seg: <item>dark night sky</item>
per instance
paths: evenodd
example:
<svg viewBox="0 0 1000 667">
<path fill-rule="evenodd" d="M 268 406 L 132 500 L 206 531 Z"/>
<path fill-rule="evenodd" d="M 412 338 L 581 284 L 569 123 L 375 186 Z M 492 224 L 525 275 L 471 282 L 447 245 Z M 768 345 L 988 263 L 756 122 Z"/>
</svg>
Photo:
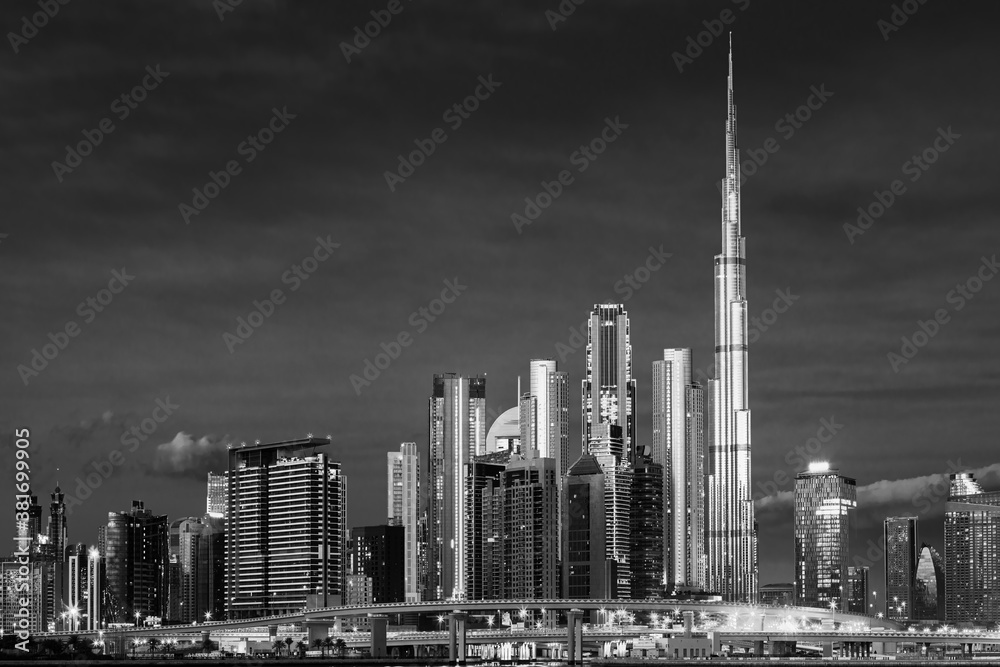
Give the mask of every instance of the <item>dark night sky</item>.
<svg viewBox="0 0 1000 667">
<path fill-rule="evenodd" d="M 927 2 L 885 40 L 877 22 L 893 14 L 891 2 L 586 2 L 552 31 L 545 13 L 558 3 L 411 2 L 348 64 L 339 45 L 387 3 L 244 2 L 220 19 L 210 3 L 70 3 L 14 53 L 9 34 L 0 56 L 3 89 L 0 167 L 6 193 L 0 243 L 5 318 L 0 328 L 2 431 L 31 428 L 34 489 L 45 501 L 57 478 L 68 492 L 116 447 L 127 459 L 70 516 L 70 540 L 91 543 L 105 514 L 141 497 L 152 510 L 178 516 L 204 512 L 205 472 L 223 469 L 225 442 L 332 434 L 349 479 L 349 525 L 384 522 L 385 452 L 406 440 L 426 444 L 426 402 L 433 372 L 488 373 L 488 408 L 510 408 L 530 357 L 555 356 L 596 301 L 621 301 L 613 285 L 645 262 L 651 245 L 673 255 L 626 303 L 631 325 L 640 441 L 649 438 L 651 363 L 664 347 L 691 347 L 699 370 L 712 363 L 713 257 L 720 246 L 718 179 L 723 176 L 727 39 L 718 36 L 679 72 L 672 56 L 725 10 L 732 12 L 741 157 L 773 137 L 780 147 L 743 186 L 743 232 L 747 239 L 749 314 L 760 317 L 783 289 L 799 298 L 754 340 L 750 351 L 755 483 L 798 468 L 785 460 L 830 418 L 844 427 L 818 452 L 863 486 L 855 551 L 861 554 L 887 514 L 919 514 L 923 534 L 940 549 L 943 498 L 919 478 L 948 472 L 949 462 L 982 472 L 987 488 L 998 488 L 1000 280 L 987 282 L 959 311 L 948 295 L 1000 249 L 996 220 L 997 23 L 993 3 Z M 786 493 L 759 503 L 761 583 L 792 580 L 791 506 Z M 415 340 L 359 397 L 348 379 L 402 331 Z M 518 235 L 510 218 L 565 168 L 575 179 L 552 205 Z M 391 193 L 383 173 L 440 126 L 448 138 Z M 242 170 L 189 225 L 177 209 L 232 159 Z M 894 372 L 886 357 L 941 307 L 949 319 L 911 361 Z M 276 288 L 287 298 L 232 354 L 222 337 Z M 906 190 L 853 244 L 843 227 L 897 178 Z M 60 182 L 51 166 L 107 116 L 115 129 Z M 71 321 L 80 331 L 26 386 L 17 369 Z M 583 173 L 571 161 L 574 151 L 598 136 L 608 116 L 629 126 Z M 179 406 L 133 453 L 120 445 L 122 432 L 148 418 L 166 397 Z M 285 107 L 295 117 L 250 163 L 237 147 Z M 423 332 L 409 320 L 454 278 L 468 288 Z M 501 84 L 456 130 L 441 115 L 476 89 L 480 75 Z M 281 276 L 312 253 L 319 236 L 341 245 L 296 289 Z M 915 182 L 903 166 L 949 128 L 960 137 Z M 125 119 L 115 101 L 158 65 L 167 75 Z M 123 268 L 135 278 L 98 314 L 79 308 Z M 834 94 L 792 133 L 775 124 L 808 100 L 814 85 Z M 582 350 L 563 356 L 572 381 L 571 442 L 578 448 Z M 21 1 L 0 8 L 3 32 L 19 31 L 37 4 Z M 0 529 L 13 531 L 13 507 L 0 515 Z M 1 475 L 13 481 L 12 455 L 7 455 Z"/>
</svg>

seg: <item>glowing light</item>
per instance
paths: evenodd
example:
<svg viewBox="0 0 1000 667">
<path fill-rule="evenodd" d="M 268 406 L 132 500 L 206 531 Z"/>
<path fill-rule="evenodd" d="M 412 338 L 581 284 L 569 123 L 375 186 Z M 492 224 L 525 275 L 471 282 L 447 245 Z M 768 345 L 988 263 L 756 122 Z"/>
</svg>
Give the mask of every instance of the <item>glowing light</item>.
<svg viewBox="0 0 1000 667">
<path fill-rule="evenodd" d="M 809 463 L 808 468 L 808 473 L 816 473 L 829 472 L 830 468 L 829 462 L 823 461 Z"/>
</svg>

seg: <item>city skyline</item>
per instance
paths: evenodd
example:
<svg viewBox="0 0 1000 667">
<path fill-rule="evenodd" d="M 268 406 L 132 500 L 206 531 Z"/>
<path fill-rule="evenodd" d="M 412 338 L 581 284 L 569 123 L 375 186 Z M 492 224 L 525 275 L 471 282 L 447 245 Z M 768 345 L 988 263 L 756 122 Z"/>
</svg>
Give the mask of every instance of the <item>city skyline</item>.
<svg viewBox="0 0 1000 667">
<path fill-rule="evenodd" d="M 53 74 L 70 44 L 89 44 L 128 23 L 129 10 L 115 10 L 91 39 L 71 28 L 94 19 L 70 5 L 18 54 L 16 96 L 31 100 L 37 81 L 58 81 L 55 102 L 75 111 L 64 120 L 23 121 L 28 140 L 4 134 L 24 162 L 10 180 L 44 201 L 15 204 L 12 219 L 39 224 L 5 229 L 0 258 L 26 278 L 5 281 L 14 298 L 17 329 L 5 326 L 4 428 L 32 427 L 35 451 L 34 493 L 45 498 L 58 480 L 69 495 L 97 462 L 113 471 L 68 518 L 71 542 L 93 542 L 100 517 L 137 499 L 170 516 L 198 515 L 205 472 L 223 470 L 226 434 L 235 442 L 303 437 L 307 431 L 335 434 L 333 453 L 352 479 L 383 480 L 385 452 L 405 441 L 425 442 L 425 389 L 433 372 L 489 375 L 487 410 L 512 408 L 516 379 L 531 358 L 554 356 L 573 384 L 582 378 L 583 354 L 571 337 L 593 303 L 623 300 L 631 320 L 639 440 L 648 445 L 651 407 L 650 364 L 664 347 L 692 347 L 695 378 L 711 364 L 711 259 L 716 243 L 724 38 L 719 37 L 679 73 L 671 57 L 724 8 L 734 10 L 742 159 L 774 137 L 782 147 L 748 177 L 743 191 L 748 235 L 750 316 L 765 324 L 751 329 L 754 430 L 754 494 L 780 471 L 795 477 L 786 456 L 809 443 L 826 422 L 842 426 L 816 453 L 859 481 L 859 518 L 877 536 L 883 516 L 923 511 L 922 526 L 943 515 L 944 495 L 919 496 L 914 483 L 873 488 L 866 509 L 861 489 L 876 482 L 945 474 L 957 457 L 965 470 L 993 465 L 997 360 L 971 351 L 995 334 L 996 284 L 986 284 L 897 374 L 885 357 L 944 305 L 952 285 L 973 276 L 998 239 L 985 214 L 989 185 L 982 173 L 990 92 L 931 67 L 940 60 L 987 62 L 985 43 L 956 10 L 926 6 L 885 40 L 876 24 L 891 8 L 797 9 L 781 20 L 767 7 L 722 4 L 678 9 L 635 5 L 620 15 L 585 5 L 551 31 L 541 8 L 513 7 L 513 23 L 490 33 L 485 52 L 430 82 L 410 111 L 414 88 L 403 83 L 384 53 L 416 48 L 414 32 L 441 19 L 438 6 L 407 10 L 351 64 L 312 48 L 311 70 L 275 59 L 263 77 L 315 74 L 315 62 L 338 68 L 337 84 L 361 94 L 330 125 L 355 123 L 378 140 L 365 154 L 340 131 L 345 158 L 308 149 L 327 119 L 315 111 L 331 82 L 320 77 L 302 93 L 277 87 L 254 92 L 261 118 L 246 110 L 234 128 L 192 106 L 180 127 L 220 135 L 191 153 L 170 152 L 169 112 L 209 88 L 166 51 L 122 43 L 138 61 L 134 72 L 105 55 L 81 89 Z M 185 226 L 176 203 L 228 159 L 243 135 L 265 124 L 282 97 L 307 109 L 213 204 Z M 107 112 L 107 101 L 159 61 L 170 75 L 74 172 L 58 183 L 48 164 Z M 441 108 L 468 95 L 491 70 L 501 85 L 408 181 L 389 192 L 381 175 L 438 125 Z M 883 216 L 851 243 L 842 229 L 901 173 L 899 166 L 952 125 L 962 138 Z M 576 146 L 597 136 L 617 114 L 628 127 L 535 222 L 516 233 L 509 218 L 566 166 Z M 302 202 L 305 212 L 283 221 L 284 207 L 261 204 L 249 190 L 298 162 L 332 176 L 350 172 L 349 187 L 322 201 L 281 180 L 279 202 Z M 588 59 L 582 46 L 625 22 L 657 57 L 622 83 Z M 762 584 L 790 579 L 790 516 L 784 496 L 772 494 L 761 509 Z M 494 131 L 516 148 L 497 169 L 469 171 L 500 180 L 483 215 L 462 195 L 453 208 L 436 210 L 452 176 L 478 164 L 477 152 L 505 157 Z M 248 40 L 261 23 L 277 20 L 287 36 L 302 14 L 279 3 L 243 7 L 221 23 L 233 40 Z M 71 318 L 85 330 L 25 386 L 15 370 Z M 276 287 L 285 288 L 287 302 L 230 353 L 221 337 Z M 418 273 L 413 262 L 394 269 L 411 241 L 430 253 L 432 242 L 477 249 L 481 259 L 442 263 Z M 359 395 L 349 380 L 402 331 L 415 338 Z M 90 323 L 74 308 L 109 282 L 111 268 L 138 276 Z M 116 207 L 87 209 L 90 189 L 106 192 L 120 158 L 141 165 Z M 328 235 L 340 245 L 295 292 L 280 277 Z M 355 484 L 348 525 L 375 525 L 384 490 L 374 483 L 370 498 Z M 405 244 L 370 235 L 354 223 L 382 216 L 399 226 L 411 215 L 434 233 L 401 227 Z M 445 281 L 467 286 L 424 331 L 407 319 L 448 288 Z M 774 123 L 812 98 L 812 87 L 834 94 L 788 137 Z M 164 8 L 160 17 L 173 24 L 220 26 L 213 11 Z M 637 288 L 615 290 L 621 276 L 647 264 L 654 251 L 673 254 Z M 360 119 L 373 100 L 409 109 L 379 116 L 380 123 L 407 116 L 397 131 Z M 324 38 L 347 39 L 369 10 L 359 5 L 353 17 L 324 25 Z M 535 116 L 501 120 L 532 90 L 547 102 Z M 845 30 L 858 37 L 859 56 L 823 59 Z M 520 252 L 524 256 L 501 281 L 476 274 L 482 257 L 498 268 Z M 168 153 L 167 187 L 155 188 L 154 169 L 139 164 Z M 578 454 L 577 397 L 570 390 L 570 465 Z M 518 30 L 539 41 L 516 54 L 501 49 Z M 92 214 L 97 234 L 77 232 L 76 209 Z M 120 436 L 148 418 L 154 428 L 129 435 L 141 446 L 130 451 Z M 385 77 L 377 91 L 360 82 L 361 67 Z M 548 78 L 526 73 L 537 54 L 551 67 Z M 585 247 L 571 238 L 578 223 L 598 237 Z M 592 98 L 576 72 L 597 78 L 600 94 Z M 313 318 L 325 310 L 356 313 L 357 320 Z M 215 71 L 240 71 L 236 64 L 208 54 Z M 797 61 L 785 78 L 770 78 L 776 63 Z M 927 223 L 948 214 L 948 238 Z M 614 64 L 643 61 L 636 46 Z M 126 453 L 124 464 L 107 463 L 113 446 Z M 576 109 L 553 99 L 563 84 Z M 6 9 L 3 25 L 17 26 L 21 17 Z M 244 233 L 236 223 L 260 206 Z M 370 218 L 360 211 L 373 201 L 379 211 Z M 435 28 L 445 37 L 455 18 Z M 927 541 L 942 548 L 941 530 Z M 986 489 L 998 480 L 977 474 Z"/>
</svg>

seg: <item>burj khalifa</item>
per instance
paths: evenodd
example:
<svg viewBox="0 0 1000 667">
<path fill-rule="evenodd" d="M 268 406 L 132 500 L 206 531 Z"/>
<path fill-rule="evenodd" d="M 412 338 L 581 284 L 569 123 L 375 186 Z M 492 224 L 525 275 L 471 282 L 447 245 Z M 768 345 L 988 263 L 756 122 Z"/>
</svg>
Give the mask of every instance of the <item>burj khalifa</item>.
<svg viewBox="0 0 1000 667">
<path fill-rule="evenodd" d="M 740 169 L 733 88 L 732 46 L 730 37 L 728 92 L 728 115 L 726 123 L 726 175 L 722 182 L 722 250 L 715 258 L 715 377 L 708 382 L 708 432 L 709 452 L 707 485 L 707 556 L 706 589 L 722 594 L 725 601 L 755 602 L 757 593 L 757 571 L 756 525 L 751 489 L 751 415 L 748 403 L 748 346 L 745 239 L 741 234 L 740 205 Z"/>
</svg>

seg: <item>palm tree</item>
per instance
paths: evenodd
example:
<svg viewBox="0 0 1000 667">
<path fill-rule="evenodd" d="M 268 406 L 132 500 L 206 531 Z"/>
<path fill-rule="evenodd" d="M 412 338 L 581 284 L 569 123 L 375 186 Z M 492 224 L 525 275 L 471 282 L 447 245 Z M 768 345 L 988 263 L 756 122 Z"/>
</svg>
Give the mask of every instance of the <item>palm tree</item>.
<svg viewBox="0 0 1000 667">
<path fill-rule="evenodd" d="M 149 652 L 150 654 L 154 653 L 156 648 L 161 644 L 160 640 L 152 636 L 149 640 Z"/>
<path fill-rule="evenodd" d="M 325 658 L 325 646 L 322 639 L 317 638 L 312 641 L 312 649 L 321 649 L 321 657 Z"/>
<path fill-rule="evenodd" d="M 322 640 L 322 645 L 323 643 L 324 650 L 328 649 L 332 651 L 335 643 L 332 637 L 328 636 Z"/>
<path fill-rule="evenodd" d="M 132 649 L 133 657 L 134 659 L 136 651 L 136 650 L 140 642 L 139 638 L 133 637 L 130 641 L 130 645 Z"/>
<path fill-rule="evenodd" d="M 201 645 L 202 650 L 206 653 L 211 652 L 215 647 L 215 643 L 210 638 L 206 638 L 202 640 Z"/>
<path fill-rule="evenodd" d="M 284 644 L 282 640 L 277 639 L 272 643 L 272 648 L 275 650 L 276 656 L 280 656 L 281 652 L 284 647 Z"/>
<path fill-rule="evenodd" d="M 335 642 L 335 646 L 337 650 L 339 657 L 343 657 L 343 655 L 347 647 L 346 642 L 341 638 L 337 638 Z"/>
<path fill-rule="evenodd" d="M 290 637 L 286 637 L 285 641 L 284 642 L 286 646 L 286 652 L 289 657 L 291 656 L 291 646 L 293 642 L 293 641 Z"/>
<path fill-rule="evenodd" d="M 299 653 L 300 657 L 304 656 L 304 653 L 308 646 L 304 641 L 301 640 L 296 643 L 297 652 Z"/>
</svg>

